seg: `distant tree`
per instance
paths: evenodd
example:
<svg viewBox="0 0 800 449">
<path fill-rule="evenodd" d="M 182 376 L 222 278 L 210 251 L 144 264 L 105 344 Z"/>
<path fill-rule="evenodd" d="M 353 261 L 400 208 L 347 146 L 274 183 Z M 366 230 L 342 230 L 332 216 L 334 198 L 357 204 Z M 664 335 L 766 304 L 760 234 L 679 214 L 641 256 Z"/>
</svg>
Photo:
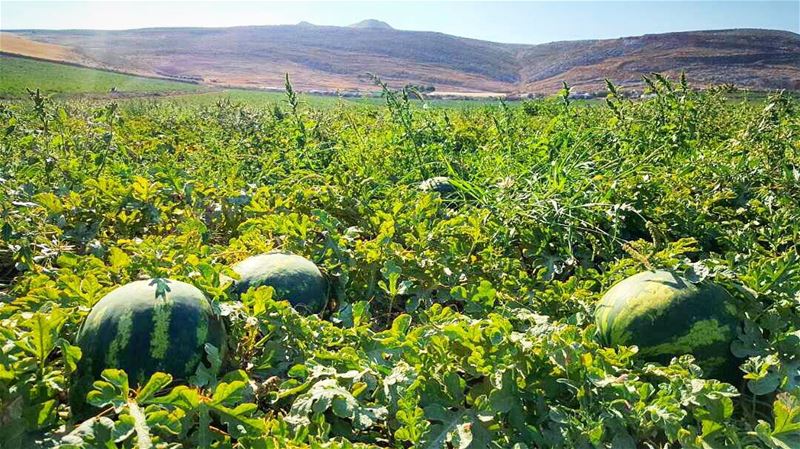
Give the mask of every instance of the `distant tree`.
<svg viewBox="0 0 800 449">
<path fill-rule="evenodd" d="M 436 87 L 432 85 L 420 85 L 408 83 L 404 87 L 405 90 L 410 91 L 417 92 L 422 94 L 434 92 Z"/>
</svg>

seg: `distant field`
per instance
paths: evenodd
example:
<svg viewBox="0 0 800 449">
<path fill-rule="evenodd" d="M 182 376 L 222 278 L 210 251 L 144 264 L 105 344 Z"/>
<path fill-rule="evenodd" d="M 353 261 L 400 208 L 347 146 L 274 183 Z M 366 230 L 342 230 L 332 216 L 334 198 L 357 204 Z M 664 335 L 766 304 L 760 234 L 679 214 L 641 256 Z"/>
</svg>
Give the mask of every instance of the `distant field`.
<svg viewBox="0 0 800 449">
<path fill-rule="evenodd" d="M 184 95 L 172 97 L 168 101 L 184 104 L 195 104 L 199 105 L 215 103 L 220 100 L 230 100 L 231 102 L 244 104 L 252 106 L 264 106 L 283 101 L 287 98 L 283 92 L 265 92 L 237 89 L 229 89 L 229 90 L 201 93 L 194 95 Z M 342 98 L 334 96 L 301 94 L 301 101 L 316 107 L 323 107 L 332 106 L 340 103 L 373 104 L 384 104 L 384 99 L 380 97 L 374 97 L 356 98 L 352 97 Z M 484 106 L 488 104 L 496 104 L 500 101 L 485 99 L 463 100 L 439 99 L 431 99 L 426 102 L 432 108 L 468 108 Z"/>
<path fill-rule="evenodd" d="M 113 87 L 122 95 L 135 94 L 193 93 L 207 91 L 206 87 L 193 84 L 146 78 L 60 64 L 2 55 L 0 66 L 0 97 L 9 98 L 22 97 L 26 95 L 26 88 L 34 89 L 38 88 L 45 92 L 53 94 L 108 94 Z"/>
<path fill-rule="evenodd" d="M 233 103 L 242 104 L 250 106 L 269 106 L 282 101 L 286 100 L 286 95 L 281 92 L 254 91 L 238 89 L 229 89 L 220 91 L 208 92 L 189 95 L 182 95 L 158 100 L 160 101 L 167 101 L 184 105 L 205 105 L 217 103 L 219 101 L 229 101 Z M 318 107 L 332 106 L 343 100 L 333 96 L 328 96 L 301 94 L 300 98 L 302 102 Z M 350 99 L 359 102 L 367 100 L 354 99 Z"/>
<path fill-rule="evenodd" d="M 122 99 L 128 96 L 139 98 L 143 96 L 156 95 L 164 101 L 164 95 L 176 94 L 167 100 L 184 104 L 211 104 L 224 100 L 255 106 L 264 106 L 285 100 L 285 95 L 280 92 L 264 92 L 240 89 L 214 90 L 204 86 L 135 76 L 67 65 L 9 56 L 0 56 L 0 98 L 14 99 L 27 97 L 26 89 L 40 89 L 46 93 L 66 98 L 76 96 L 95 96 L 106 99 L 111 89 L 115 87 Z M 309 95 L 301 95 L 302 101 L 317 107 L 333 106 L 341 102 L 365 104 L 383 104 L 383 98 L 340 98 L 333 96 Z M 433 107 L 472 107 L 484 105 L 495 101 L 485 100 L 449 100 L 433 99 L 428 102 Z"/>
<path fill-rule="evenodd" d="M 27 98 L 26 88 L 37 89 L 64 99 L 85 96 L 100 100 L 109 99 L 132 101 L 152 101 L 152 98 L 184 105 L 199 105 L 214 104 L 221 100 L 256 107 L 273 105 L 286 99 L 285 94 L 280 92 L 239 89 L 216 89 L 201 85 L 142 77 L 68 65 L 0 55 L 0 99 L 20 99 Z M 320 108 L 332 107 L 338 104 L 384 104 L 382 97 L 346 98 L 322 95 L 300 94 L 301 101 L 308 105 Z M 465 109 L 481 107 L 499 103 L 497 99 L 477 98 L 468 100 L 460 99 L 434 99 L 426 101 L 427 107 L 436 108 Z M 766 97 L 766 93 L 741 91 L 728 94 L 729 102 L 762 102 Z M 602 98 L 587 100 L 573 100 L 574 105 L 589 106 L 604 102 Z M 109 92 L 112 87 L 116 87 L 120 97 L 110 97 Z M 511 107 L 521 104 L 518 100 L 506 103 Z"/>
</svg>

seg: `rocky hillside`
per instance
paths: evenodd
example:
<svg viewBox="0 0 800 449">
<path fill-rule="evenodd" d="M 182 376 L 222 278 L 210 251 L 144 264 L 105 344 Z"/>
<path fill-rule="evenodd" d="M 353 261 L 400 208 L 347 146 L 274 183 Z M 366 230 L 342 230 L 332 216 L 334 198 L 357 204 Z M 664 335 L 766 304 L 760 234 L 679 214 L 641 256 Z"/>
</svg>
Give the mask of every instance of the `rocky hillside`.
<svg viewBox="0 0 800 449">
<path fill-rule="evenodd" d="M 695 85 L 729 83 L 754 89 L 800 89 L 800 35 L 788 32 L 763 30 L 730 30 L 672 33 L 604 40 L 558 42 L 539 45 L 504 44 L 458 37 L 440 33 L 396 30 L 384 22 L 367 20 L 347 27 L 317 26 L 307 22 L 296 25 L 219 28 L 156 28 L 118 31 L 75 30 L 15 30 L 0 34 L 0 51 L 146 75 L 191 80 L 211 85 L 275 88 L 282 87 L 284 73 L 290 73 L 297 87 L 307 90 L 373 89 L 368 73 L 377 74 L 393 85 L 411 84 L 435 87 L 437 91 L 518 93 L 555 91 L 564 80 L 584 92 L 602 90 L 604 77 L 634 88 L 641 87 L 641 74 L 655 71 L 675 75 L 684 70 Z"/>
</svg>

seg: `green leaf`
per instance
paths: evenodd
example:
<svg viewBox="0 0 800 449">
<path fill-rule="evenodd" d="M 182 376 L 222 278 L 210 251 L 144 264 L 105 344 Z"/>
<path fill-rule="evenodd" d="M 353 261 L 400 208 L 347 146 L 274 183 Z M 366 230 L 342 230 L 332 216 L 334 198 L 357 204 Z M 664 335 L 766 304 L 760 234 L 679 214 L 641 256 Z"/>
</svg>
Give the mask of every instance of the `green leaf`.
<svg viewBox="0 0 800 449">
<path fill-rule="evenodd" d="M 40 193 L 34 196 L 33 200 L 45 209 L 48 213 L 52 215 L 59 214 L 64 210 L 62 201 L 58 197 L 52 193 L 47 192 L 45 193 Z"/>
<path fill-rule="evenodd" d="M 800 437 L 800 400 L 795 396 L 788 393 L 780 393 L 773 405 L 775 423 L 774 428 L 774 435 L 791 435 L 796 438 Z"/>
<path fill-rule="evenodd" d="M 179 408 L 169 411 L 158 408 L 158 406 L 149 406 L 145 411 L 148 426 L 153 429 L 157 429 L 163 432 L 167 432 L 177 436 L 180 432 L 182 427 L 181 419 L 187 414 L 183 410 Z M 150 407 L 155 407 L 155 410 L 151 410 Z"/>
<path fill-rule="evenodd" d="M 219 349 L 209 343 L 205 343 L 204 348 L 209 364 L 201 363 L 199 364 L 195 374 L 190 380 L 191 384 L 201 387 L 207 386 L 210 387 L 214 387 L 217 382 L 217 374 L 218 374 L 222 364 L 222 360 L 220 354 Z"/>
<path fill-rule="evenodd" d="M 408 330 L 412 320 L 411 316 L 407 314 L 402 314 L 394 319 L 391 328 L 391 332 L 395 335 L 400 336 L 406 334 Z"/>
<path fill-rule="evenodd" d="M 128 267 L 131 263 L 131 259 L 125 252 L 120 249 L 116 247 L 110 248 L 108 258 L 110 263 L 113 268 L 118 269 Z"/>
<path fill-rule="evenodd" d="M 75 371 L 77 367 L 77 364 L 80 359 L 82 355 L 80 347 L 71 345 L 67 340 L 62 338 L 58 340 L 58 345 L 61 350 L 63 357 L 67 373 L 71 373 Z"/>
<path fill-rule="evenodd" d="M 762 421 L 756 426 L 756 433 L 761 440 L 771 448 L 776 449 L 795 449 L 800 447 L 800 400 L 796 394 L 784 393 L 780 393 L 777 397 L 773 404 L 773 412 L 774 426 Z"/>
<path fill-rule="evenodd" d="M 748 381 L 747 384 L 748 389 L 755 395 L 766 395 L 775 391 L 780 386 L 781 378 L 780 374 L 775 372 L 771 372 L 759 379 L 753 379 Z"/>
<path fill-rule="evenodd" d="M 423 449 L 445 449 L 450 445 L 455 448 L 462 449 L 480 449 L 488 447 L 491 441 L 491 434 L 477 418 L 473 410 L 461 409 L 452 411 L 438 404 L 433 404 L 424 408 L 426 418 L 432 422 L 419 447 Z"/>
<path fill-rule="evenodd" d="M 137 400 L 142 403 L 146 403 L 153 396 L 172 382 L 172 376 L 168 374 L 160 372 L 157 372 L 152 375 L 148 381 L 139 391 L 137 395 Z"/>
<path fill-rule="evenodd" d="M 506 370 L 501 377 L 501 387 L 492 390 L 489 395 L 489 402 L 492 412 L 497 413 L 507 413 L 518 404 L 519 400 L 514 379 L 514 374 L 512 370 Z"/>
<path fill-rule="evenodd" d="M 346 389 L 339 385 L 336 378 L 329 378 L 315 382 L 307 392 L 298 396 L 293 403 L 289 414 L 286 418 L 287 422 L 295 426 L 304 426 L 309 425 L 314 417 L 320 416 L 330 409 L 339 417 L 350 419 L 353 423 L 354 430 L 365 430 L 375 425 L 380 421 L 386 418 L 388 412 L 385 407 L 372 407 L 363 405 Z"/>
<path fill-rule="evenodd" d="M 66 313 L 60 309 L 53 309 L 49 313 L 37 312 L 24 324 L 31 330 L 18 344 L 21 348 L 35 357 L 39 363 L 43 366 L 48 356 L 56 346 L 60 330 L 67 318 Z"/>
<path fill-rule="evenodd" d="M 56 415 L 55 413 L 58 402 L 54 399 L 39 403 L 33 404 L 25 408 L 24 413 L 30 423 L 29 425 L 31 429 L 41 429 L 51 424 L 55 421 Z"/>
<path fill-rule="evenodd" d="M 198 391 L 185 385 L 179 385 L 171 390 L 167 395 L 163 396 L 151 397 L 148 403 L 153 404 L 160 404 L 178 407 L 186 411 L 193 411 L 199 406 L 201 397 Z"/>
<path fill-rule="evenodd" d="M 123 370 L 115 369 L 106 369 L 101 373 L 101 377 L 106 380 L 100 380 L 93 382 L 94 389 L 88 393 L 87 398 L 89 404 L 98 407 L 105 407 L 111 405 L 118 413 L 127 403 L 127 397 L 129 389 L 128 378 L 127 374 Z"/>
<path fill-rule="evenodd" d="M 611 442 L 611 449 L 637 449 L 635 440 L 631 437 L 630 433 L 618 431 L 614 433 L 614 436 Z"/>
<path fill-rule="evenodd" d="M 211 404 L 213 405 L 222 404 L 230 404 L 243 400 L 247 385 L 244 381 L 235 381 L 230 383 L 221 383 L 217 385 L 213 392 Z"/>
<path fill-rule="evenodd" d="M 100 417 L 94 417 L 83 422 L 71 432 L 62 439 L 62 443 L 64 443 L 70 448 L 114 448 L 113 442 L 115 438 L 115 424 L 113 420 L 107 417 L 104 416 Z"/>
<path fill-rule="evenodd" d="M 220 405 L 209 405 L 212 411 L 218 415 L 223 422 L 225 422 L 229 432 L 236 438 L 240 438 L 246 436 L 254 437 L 260 435 L 266 431 L 266 424 L 263 419 L 257 418 L 252 416 L 257 409 L 257 404 L 246 403 L 239 405 L 233 409 Z"/>
<path fill-rule="evenodd" d="M 350 328 L 359 327 L 368 323 L 370 318 L 369 309 L 369 303 L 365 301 L 359 301 L 354 303 L 347 303 L 342 306 L 338 313 L 338 318 L 344 326 Z"/>
</svg>

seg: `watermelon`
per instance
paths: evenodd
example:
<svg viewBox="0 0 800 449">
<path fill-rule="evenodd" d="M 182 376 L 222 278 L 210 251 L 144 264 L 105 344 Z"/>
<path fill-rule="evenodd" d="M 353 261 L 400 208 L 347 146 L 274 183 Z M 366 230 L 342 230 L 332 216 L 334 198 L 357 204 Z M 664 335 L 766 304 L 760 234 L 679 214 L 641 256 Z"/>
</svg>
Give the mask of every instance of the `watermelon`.
<svg viewBox="0 0 800 449">
<path fill-rule="evenodd" d="M 624 279 L 606 292 L 596 308 L 595 319 L 600 339 L 605 345 L 636 345 L 639 349 L 639 355 L 646 360 L 666 364 L 674 357 L 691 353 L 706 375 L 718 378 L 727 378 L 737 372 L 735 360 L 730 350 L 738 322 L 733 299 L 725 289 L 711 283 L 693 284 L 671 272 L 658 270 L 643 272 Z"/>
<path fill-rule="evenodd" d="M 327 284 L 321 272 L 315 264 L 302 256 L 286 253 L 275 252 L 253 256 L 238 263 L 231 268 L 241 277 L 233 286 L 234 294 L 241 294 L 252 288 L 260 286 L 272 286 L 275 290 L 275 298 L 288 300 L 293 307 L 300 312 L 314 314 L 323 311 L 327 303 Z"/>
<path fill-rule="evenodd" d="M 420 183 L 419 188 L 425 192 L 435 192 L 445 196 L 453 193 L 457 191 L 456 187 L 453 185 L 448 177 L 440 176 L 437 177 L 429 178 Z"/>
<path fill-rule="evenodd" d="M 176 380 L 187 379 L 194 374 L 205 354 L 204 345 L 210 343 L 217 347 L 224 357 L 226 333 L 221 321 L 215 314 L 209 301 L 200 290 L 189 284 L 169 279 L 151 279 L 132 282 L 117 288 L 106 295 L 94 305 L 78 332 L 76 344 L 82 350 L 82 357 L 78 365 L 70 395 L 73 410 L 79 415 L 86 406 L 85 399 L 94 382 L 105 368 L 116 368 L 126 371 L 132 386 L 146 382 L 152 374 L 159 371 L 171 374 Z"/>
</svg>

